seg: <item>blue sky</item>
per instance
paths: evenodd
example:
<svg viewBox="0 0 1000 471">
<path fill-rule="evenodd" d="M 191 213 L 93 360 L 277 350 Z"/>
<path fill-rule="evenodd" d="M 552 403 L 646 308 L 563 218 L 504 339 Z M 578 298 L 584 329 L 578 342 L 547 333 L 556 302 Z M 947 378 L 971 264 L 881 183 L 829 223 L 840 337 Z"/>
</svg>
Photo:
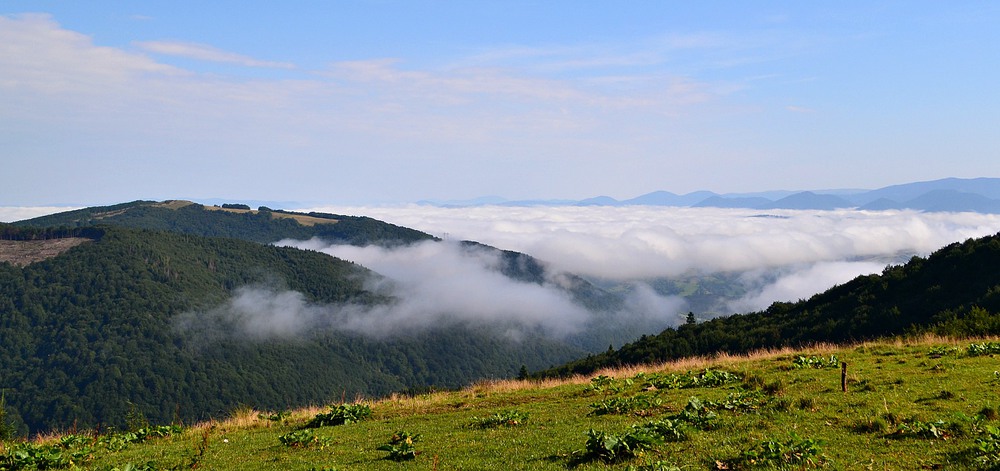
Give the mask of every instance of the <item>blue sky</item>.
<svg viewBox="0 0 1000 471">
<path fill-rule="evenodd" d="M 602 194 L 623 199 L 658 190 L 744 192 L 784 189 L 867 188 L 948 177 L 1000 176 L 1000 32 L 1000 2 L 592 2 L 588 1 L 500 2 L 341 1 L 337 2 L 125 2 L 5 1 L 0 7 L 0 205 L 107 204 L 138 199 L 207 198 L 364 204 L 499 195 L 509 198 L 583 198 Z"/>
</svg>

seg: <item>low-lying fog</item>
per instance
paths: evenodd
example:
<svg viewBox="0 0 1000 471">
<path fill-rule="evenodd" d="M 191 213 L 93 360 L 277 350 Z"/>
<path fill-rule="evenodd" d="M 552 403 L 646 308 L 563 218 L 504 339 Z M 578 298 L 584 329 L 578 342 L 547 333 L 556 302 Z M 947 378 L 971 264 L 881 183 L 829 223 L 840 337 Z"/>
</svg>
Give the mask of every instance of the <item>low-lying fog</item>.
<svg viewBox="0 0 1000 471">
<path fill-rule="evenodd" d="M 399 207 L 326 207 L 304 210 L 367 216 L 430 233 L 447 240 L 473 240 L 499 248 L 527 253 L 547 263 L 554 272 L 564 271 L 604 282 L 637 282 L 695 274 L 736 273 L 749 293 L 728 303 L 731 313 L 764 309 L 774 301 L 796 301 L 863 274 L 880 272 L 886 265 L 902 263 L 913 255 L 924 256 L 946 244 L 1000 232 L 1000 215 L 969 213 L 924 213 L 912 211 L 811 211 L 629 206 L 625 207 L 513 207 L 493 206 L 454 208 L 412 205 Z M 398 267 L 422 256 L 419 248 L 388 251 L 360 251 L 356 249 L 326 247 L 328 253 L 354 261 L 390 276 Z M 427 272 L 410 279 L 434 278 L 440 274 Z"/>
</svg>

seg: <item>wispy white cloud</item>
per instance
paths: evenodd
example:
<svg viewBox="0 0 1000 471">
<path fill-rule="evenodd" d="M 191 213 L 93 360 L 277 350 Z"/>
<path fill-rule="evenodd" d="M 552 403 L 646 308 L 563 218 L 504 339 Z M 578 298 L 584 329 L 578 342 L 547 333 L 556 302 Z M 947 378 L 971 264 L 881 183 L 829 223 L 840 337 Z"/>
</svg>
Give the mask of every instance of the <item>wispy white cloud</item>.
<svg viewBox="0 0 1000 471">
<path fill-rule="evenodd" d="M 704 145 L 693 138 L 704 123 L 699 114 L 714 112 L 740 85 L 673 73 L 655 64 L 659 53 L 648 54 L 642 47 L 570 48 L 540 53 L 532 65 L 498 58 L 431 66 L 406 57 L 335 62 L 322 70 L 303 70 L 280 58 L 270 61 L 219 49 L 214 45 L 175 41 L 136 42 L 130 49 L 100 46 L 89 36 L 64 28 L 47 15 L 0 17 L 0 137 L 16 145 L 15 152 L 36 157 L 12 162 L 9 171 L 22 177 L 5 182 L 15 195 L 31 195 L 29 182 L 66 175 L 41 204 L 71 200 L 80 192 L 101 193 L 89 200 L 112 201 L 137 198 L 175 198 L 177 192 L 196 195 L 209 191 L 277 199 L 316 199 L 330 187 L 358 199 L 398 201 L 440 196 L 435 192 L 476 188 L 499 193 L 511 186 L 526 192 L 563 191 L 572 186 L 633 183 L 664 171 L 684 173 L 694 169 L 672 163 Z M 279 78 L 233 67 L 211 73 L 171 64 L 163 54 L 248 67 L 282 67 Z M 116 180 L 115 170 L 129 168 L 162 178 Z M 54 173 L 26 162 L 40 159 L 53 162 Z M 281 178 L 252 170 L 261 166 L 271 168 Z M 557 180 L 548 177 L 555 171 L 565 176 Z M 586 73 L 561 73 L 573 67 Z M 280 156 L 284 165 L 271 165 Z"/>
<path fill-rule="evenodd" d="M 222 50 L 208 45 L 175 41 L 143 41 L 134 43 L 137 47 L 148 52 L 205 61 L 236 64 L 248 67 L 256 67 L 290 69 L 294 69 L 295 65 L 289 62 L 264 61 L 247 56 Z"/>
<path fill-rule="evenodd" d="M 512 73 L 511 69 L 482 67 L 440 70 L 405 70 L 397 59 L 375 59 L 334 63 L 326 74 L 344 83 L 364 83 L 391 91 L 396 98 L 404 98 L 413 103 L 437 103 L 437 107 L 450 104 L 459 105 L 481 101 L 477 96 L 493 96 L 542 106 L 554 104 L 624 108 L 654 107 L 666 104 L 691 103 L 705 101 L 712 89 L 693 80 L 680 77 L 652 75 L 625 77 L 619 75 L 601 78 L 589 78 L 574 80 L 548 78 Z M 619 94 L 610 84 L 628 82 L 633 85 L 641 84 L 649 93 L 634 89 L 628 94 Z"/>
<path fill-rule="evenodd" d="M 0 89 L 16 89 L 51 95 L 61 95 L 85 93 L 92 96 L 100 96 L 103 89 L 115 89 L 124 84 L 129 84 L 147 74 L 177 74 L 183 72 L 173 67 L 158 63 L 149 58 L 114 48 L 96 46 L 88 36 L 62 28 L 47 14 L 24 14 L 13 16 L 0 16 Z"/>
<path fill-rule="evenodd" d="M 655 116 L 650 122 L 719 96 L 719 90 L 693 79 L 656 73 L 578 77 L 561 77 L 527 72 L 523 68 L 485 65 L 437 69 L 404 67 L 400 59 L 374 59 L 333 63 L 328 70 L 311 72 L 296 70 L 297 79 L 274 79 L 205 74 L 155 61 L 155 56 L 95 45 L 91 37 L 62 27 L 47 15 L 0 16 L 0 97 L 8 104 L 0 114 L 13 122 L 27 119 L 50 124 L 54 131 L 67 124 L 87 126 L 89 136 L 108 149 L 132 140 L 121 137 L 134 131 L 144 136 L 144 141 L 162 148 L 193 139 L 227 145 L 231 152 L 252 156 L 275 142 L 304 143 L 313 154 L 372 152 L 368 143 L 400 141 L 403 148 L 427 147 L 419 156 L 447 154 L 457 138 L 500 147 L 512 144 L 554 149 L 593 148 L 593 133 L 642 132 L 643 127 L 630 124 L 636 113 Z M 201 44 L 173 41 L 135 42 L 140 51 L 253 67 L 293 68 L 293 64 L 282 61 L 266 61 Z M 628 143 L 605 144 L 620 149 Z"/>
</svg>

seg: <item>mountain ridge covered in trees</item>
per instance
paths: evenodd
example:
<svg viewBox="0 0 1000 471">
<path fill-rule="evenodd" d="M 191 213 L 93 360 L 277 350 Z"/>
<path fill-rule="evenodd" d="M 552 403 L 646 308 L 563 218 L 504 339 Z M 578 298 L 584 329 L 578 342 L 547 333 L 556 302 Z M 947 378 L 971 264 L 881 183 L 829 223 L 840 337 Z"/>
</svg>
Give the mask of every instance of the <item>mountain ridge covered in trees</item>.
<svg viewBox="0 0 1000 471">
<path fill-rule="evenodd" d="M 433 236 L 416 230 L 395 225 L 364 216 L 337 215 L 322 213 L 296 213 L 262 207 L 257 210 L 244 209 L 244 205 L 225 207 L 210 207 L 190 202 L 177 200 L 161 202 L 139 200 L 115 205 L 91 207 L 19 221 L 13 225 L 29 227 L 82 227 L 98 225 L 108 225 L 174 232 L 210 237 L 227 237 L 262 243 L 272 243 L 284 239 L 304 240 L 316 237 L 329 241 L 357 245 L 377 244 L 382 245 L 405 244 L 423 240 L 434 240 Z M 310 217 L 309 224 L 301 224 L 297 216 Z"/>
<path fill-rule="evenodd" d="M 0 389 L 4 394 L 6 416 L 22 434 L 70 427 L 121 426 L 130 413 L 140 413 L 154 423 L 187 422 L 225 414 L 241 404 L 274 410 L 323 403 L 342 397 L 377 396 L 413 388 L 460 386 L 479 378 L 513 376 L 523 364 L 535 369 L 579 356 L 582 351 L 542 338 L 528 338 L 518 345 L 486 329 L 429 329 L 392 339 L 374 338 L 327 329 L 305 331 L 291 339 L 276 339 L 230 328 L 236 320 L 213 315 L 244 287 L 261 287 L 278 292 L 300 293 L 307 305 L 373 305 L 392 301 L 367 289 L 364 281 L 379 276 L 355 264 L 315 252 L 226 238 L 110 226 L 49 229 L 2 225 L 0 229 L 8 239 L 32 239 L 56 233 L 93 238 L 93 243 L 81 244 L 57 256 L 22 267 L 0 262 Z M 177 318 L 195 320 L 194 328 L 178 328 Z"/>
</svg>

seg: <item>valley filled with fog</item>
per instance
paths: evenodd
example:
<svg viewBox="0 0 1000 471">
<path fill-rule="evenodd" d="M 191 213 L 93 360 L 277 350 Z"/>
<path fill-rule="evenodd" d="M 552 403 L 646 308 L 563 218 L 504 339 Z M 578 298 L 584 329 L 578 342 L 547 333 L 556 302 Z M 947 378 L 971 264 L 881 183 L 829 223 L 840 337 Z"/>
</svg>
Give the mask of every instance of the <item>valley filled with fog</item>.
<svg viewBox="0 0 1000 471">
<path fill-rule="evenodd" d="M 626 292 L 627 314 L 667 327 L 681 322 L 689 310 L 701 318 L 760 310 L 777 301 L 797 301 L 861 275 L 881 272 L 887 264 L 901 264 L 913 256 L 924 256 L 948 244 L 1000 232 L 1000 215 L 972 213 L 928 213 L 913 211 L 820 211 L 661 207 L 491 206 L 457 208 L 411 205 L 388 207 L 322 207 L 305 210 L 351 215 L 363 215 L 427 232 L 445 240 L 445 244 L 421 244 L 393 249 L 322 244 L 318 241 L 285 243 L 326 252 L 365 266 L 394 280 L 413 303 L 403 316 L 421 319 L 424 311 L 476 312 L 473 316 L 538 324 L 553 332 L 573 332 L 584 314 L 559 291 L 558 275 L 564 273 L 576 275 L 613 292 Z M 488 255 L 471 256 L 454 241 L 472 240 L 501 249 L 526 253 L 544 262 L 551 281 L 549 290 L 499 277 Z"/>
</svg>

